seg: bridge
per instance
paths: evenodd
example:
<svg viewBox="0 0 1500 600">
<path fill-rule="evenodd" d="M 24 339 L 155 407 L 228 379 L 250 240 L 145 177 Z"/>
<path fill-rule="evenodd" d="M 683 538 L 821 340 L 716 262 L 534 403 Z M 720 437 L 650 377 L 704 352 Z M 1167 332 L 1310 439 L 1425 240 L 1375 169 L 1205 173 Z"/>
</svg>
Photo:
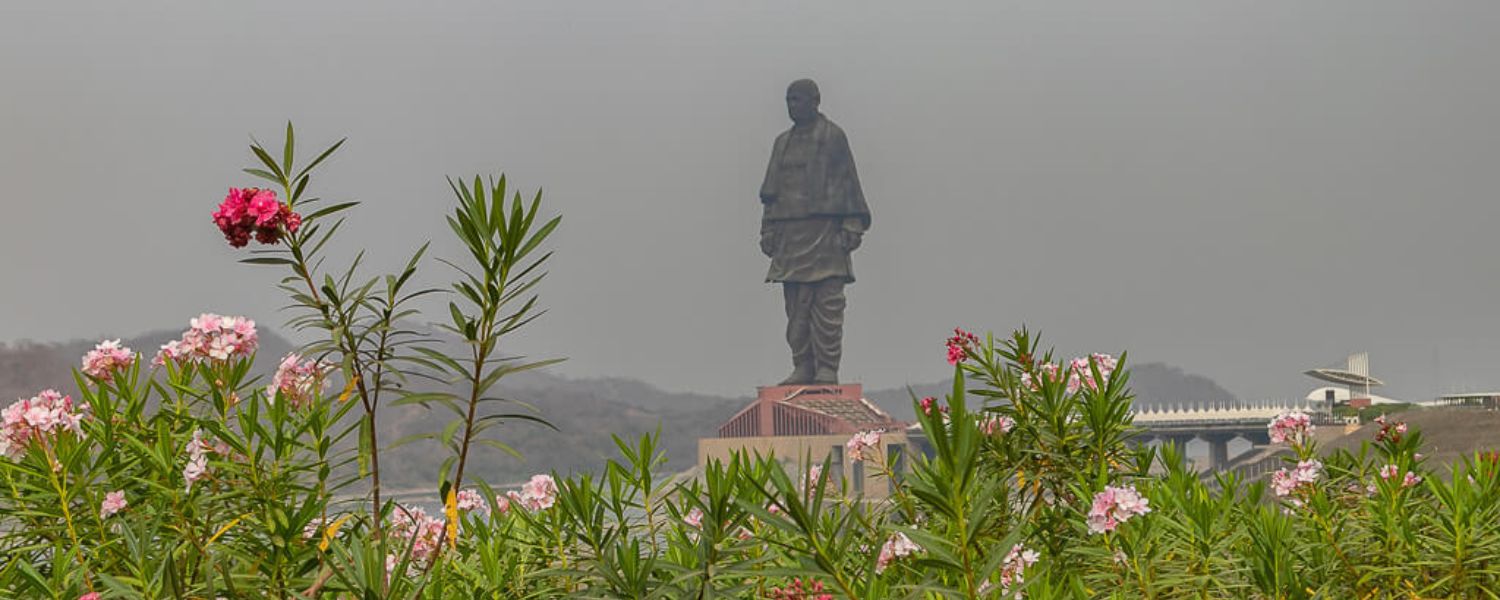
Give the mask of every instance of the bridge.
<svg viewBox="0 0 1500 600">
<path fill-rule="evenodd" d="M 1266 446 L 1270 444 L 1267 425 L 1275 416 L 1288 411 L 1300 411 L 1310 415 L 1314 424 L 1323 425 L 1334 423 L 1329 407 L 1323 402 L 1305 400 L 1272 400 L 1231 405 L 1210 405 L 1182 404 L 1150 407 L 1133 411 L 1134 425 L 1141 430 L 1136 442 L 1143 443 L 1170 441 L 1182 447 L 1195 438 L 1202 440 L 1209 445 L 1209 459 L 1208 470 L 1215 471 L 1229 465 L 1228 444 L 1236 438 L 1242 438 L 1256 446 Z"/>
</svg>

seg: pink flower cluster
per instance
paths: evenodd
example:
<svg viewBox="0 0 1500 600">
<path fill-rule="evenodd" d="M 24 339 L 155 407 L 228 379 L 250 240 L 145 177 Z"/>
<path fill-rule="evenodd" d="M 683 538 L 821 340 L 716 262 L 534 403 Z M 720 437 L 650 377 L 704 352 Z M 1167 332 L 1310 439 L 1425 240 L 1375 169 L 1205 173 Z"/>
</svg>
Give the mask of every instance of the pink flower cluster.
<svg viewBox="0 0 1500 600">
<path fill-rule="evenodd" d="M 1076 393 L 1081 387 L 1097 391 L 1099 382 L 1094 381 L 1090 360 L 1098 367 L 1101 376 L 1107 380 L 1118 365 L 1118 360 L 1107 354 L 1095 353 L 1088 357 L 1073 358 L 1068 365 L 1071 372 L 1068 382 L 1068 393 Z"/>
<path fill-rule="evenodd" d="M 1289 469 L 1283 468 L 1272 474 L 1271 485 L 1274 494 L 1279 497 L 1300 496 L 1310 492 L 1322 472 L 1323 466 L 1320 461 L 1313 459 L 1299 462 L 1295 468 Z M 1300 505 L 1300 500 L 1294 499 L 1293 504 Z"/>
<path fill-rule="evenodd" d="M 1389 481 L 1401 476 L 1401 488 L 1407 488 L 1415 486 L 1421 482 L 1423 478 L 1410 471 L 1403 472 L 1397 465 L 1391 464 L 1387 464 L 1382 467 L 1380 471 L 1380 477 L 1385 480 Z"/>
<path fill-rule="evenodd" d="M 954 328 L 954 335 L 946 340 L 947 362 L 951 365 L 956 365 L 973 355 L 979 344 L 979 340 L 977 336 L 960 328 Z"/>
<path fill-rule="evenodd" d="M 858 462 L 878 456 L 882 432 L 877 430 L 857 432 L 846 443 L 847 454 L 851 461 Z"/>
<path fill-rule="evenodd" d="M 939 405 L 937 400 L 932 396 L 921 398 L 919 405 L 921 410 L 924 414 L 933 415 L 940 413 L 945 414 L 948 412 L 948 407 Z"/>
<path fill-rule="evenodd" d="M 489 505 L 485 501 L 483 497 L 477 490 L 469 489 L 465 489 L 459 491 L 456 495 L 455 501 L 456 509 L 464 511 L 479 511 L 481 514 L 488 515 L 490 511 Z"/>
<path fill-rule="evenodd" d="M 1271 443 L 1284 443 L 1289 442 L 1294 445 L 1302 445 L 1315 430 L 1309 415 L 1298 411 L 1288 411 L 1278 415 L 1267 425 Z"/>
<path fill-rule="evenodd" d="M 1090 363 L 1091 359 L 1098 366 L 1101 376 L 1107 380 L 1118 365 L 1118 359 L 1108 354 L 1095 353 L 1087 357 L 1081 357 L 1070 360 L 1067 367 L 1068 378 L 1066 384 L 1067 394 L 1074 394 L 1082 389 L 1097 390 L 1100 382 L 1095 381 Z M 1043 383 L 1052 383 L 1060 380 L 1064 368 L 1052 363 L 1044 363 L 1036 366 L 1035 370 L 1040 377 L 1035 377 L 1029 372 L 1022 372 L 1021 377 L 1021 386 L 1033 390 L 1038 390 Z"/>
<path fill-rule="evenodd" d="M 128 503 L 124 496 L 124 490 L 116 490 L 106 494 L 105 499 L 101 502 L 100 513 L 100 518 L 106 518 L 124 509 Z"/>
<path fill-rule="evenodd" d="M 822 467 L 819 465 L 811 465 L 804 474 L 800 487 L 809 494 L 814 490 L 822 478 Z"/>
<path fill-rule="evenodd" d="M 295 232 L 300 226 L 302 217 L 291 210 L 290 206 L 279 203 L 274 191 L 256 188 L 230 188 L 228 194 L 211 217 L 231 246 L 237 248 L 246 246 L 253 235 L 259 243 L 269 245 L 279 243 L 283 226 L 287 232 Z"/>
<path fill-rule="evenodd" d="M 325 376 L 334 368 L 330 364 L 311 359 L 303 360 L 301 356 L 295 353 L 290 353 L 284 357 L 272 379 L 271 388 L 273 393 L 279 391 L 284 398 L 294 409 L 310 403 L 315 393 L 319 393 L 328 385 Z"/>
<path fill-rule="evenodd" d="M 120 339 L 102 341 L 82 358 L 82 369 L 85 374 L 95 379 L 103 381 L 109 381 L 116 370 L 122 371 L 131 367 L 135 360 L 136 356 L 129 348 L 120 346 Z"/>
<path fill-rule="evenodd" d="M 506 494 L 510 501 L 528 510 L 535 511 L 549 509 L 554 505 L 558 492 L 558 488 L 553 477 L 543 474 L 536 474 L 525 485 L 524 483 L 520 492 L 511 491 Z"/>
<path fill-rule="evenodd" d="M 1015 421 L 1010 417 L 1003 415 L 990 415 L 979 420 L 979 429 L 986 435 L 994 436 L 992 435 L 1009 433 L 1015 427 Z"/>
<path fill-rule="evenodd" d="M 81 435 L 81 423 L 88 406 L 75 407 L 70 397 L 49 389 L 29 399 L 20 399 L 0 411 L 0 454 L 18 461 L 22 458 L 33 441 L 42 441 L 66 431 Z"/>
<path fill-rule="evenodd" d="M 229 446 L 220 440 L 210 444 L 203 436 L 203 431 L 199 429 L 194 431 L 192 440 L 189 441 L 185 449 L 188 454 L 188 461 L 182 473 L 186 483 L 186 490 L 190 492 L 194 483 L 208 474 L 207 454 L 211 452 L 223 456 L 227 456 L 230 450 Z"/>
<path fill-rule="evenodd" d="M 704 515 L 703 511 L 697 507 L 693 507 L 683 518 L 684 523 L 694 528 L 701 528 Z"/>
<path fill-rule="evenodd" d="M 1392 423 L 1387 421 L 1384 415 L 1375 417 L 1374 422 L 1380 426 L 1380 430 L 1376 435 L 1376 441 L 1379 442 L 1389 440 L 1393 443 L 1399 443 L 1402 438 L 1408 429 L 1407 423 L 1399 421 Z"/>
<path fill-rule="evenodd" d="M 1096 494 L 1087 517 L 1088 528 L 1093 534 L 1111 532 L 1122 523 L 1137 515 L 1143 515 L 1150 512 L 1149 499 L 1142 496 L 1131 486 L 1107 486 L 1104 490 Z"/>
<path fill-rule="evenodd" d="M 792 583 L 785 587 L 772 587 L 767 592 L 768 600 L 832 600 L 834 595 L 824 592 L 824 582 L 811 579 L 809 584 L 804 584 L 801 578 L 793 578 Z"/>
<path fill-rule="evenodd" d="M 190 329 L 183 333 L 181 339 L 164 344 L 153 361 L 155 365 L 163 365 L 168 359 L 180 364 L 208 360 L 227 360 L 233 357 L 248 357 L 256 350 L 258 339 L 254 321 L 244 317 L 229 317 L 206 313 L 190 320 Z"/>
<path fill-rule="evenodd" d="M 899 559 L 923 550 L 903 533 L 898 532 L 891 535 L 883 545 L 877 558 L 876 573 L 883 572 L 890 564 Z"/>
<path fill-rule="evenodd" d="M 420 507 L 414 507 L 397 504 L 392 511 L 388 532 L 401 543 L 396 546 L 403 553 L 409 545 L 411 549 L 410 560 L 420 567 L 436 555 L 441 545 L 446 524 L 443 519 L 430 516 Z M 387 571 L 393 569 L 399 559 L 399 554 L 387 555 Z"/>
<path fill-rule="evenodd" d="M 1039 561 L 1039 555 L 1036 551 L 1027 549 L 1021 544 L 1015 544 L 1008 553 L 1002 565 L 1000 577 L 1001 592 L 1002 596 L 1009 594 L 1012 587 L 1024 584 L 1024 570 Z"/>
</svg>

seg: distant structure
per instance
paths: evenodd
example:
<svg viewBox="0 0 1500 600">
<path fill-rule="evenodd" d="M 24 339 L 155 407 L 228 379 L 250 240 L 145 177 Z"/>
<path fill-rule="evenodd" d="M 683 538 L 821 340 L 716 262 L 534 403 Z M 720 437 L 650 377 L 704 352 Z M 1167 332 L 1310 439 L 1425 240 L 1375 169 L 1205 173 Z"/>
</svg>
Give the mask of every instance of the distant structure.
<svg viewBox="0 0 1500 600">
<path fill-rule="evenodd" d="M 1370 376 L 1369 355 L 1365 352 L 1349 355 L 1346 362 L 1346 368 L 1317 368 L 1308 370 L 1303 373 L 1322 382 L 1332 383 L 1343 388 L 1342 395 L 1335 387 L 1325 387 L 1314 390 L 1313 395 L 1322 391 L 1322 401 L 1326 402 L 1329 409 L 1338 404 L 1345 404 L 1354 408 L 1366 408 L 1375 402 L 1375 396 L 1371 394 L 1371 388 L 1383 386 L 1383 381 Z M 1399 401 L 1380 397 L 1381 403 L 1390 403 Z M 1309 399 L 1318 400 L 1309 394 Z"/>
<path fill-rule="evenodd" d="M 1441 395 L 1434 404 L 1441 406 L 1462 406 L 1483 408 L 1489 410 L 1495 410 L 1500 409 L 1500 391 L 1490 391 L 1486 392 L 1476 392 L 1454 393 Z"/>
<path fill-rule="evenodd" d="M 912 448 L 906 423 L 895 419 L 863 396 L 861 384 L 834 384 L 830 385 L 784 385 L 760 387 L 756 400 L 726 421 L 718 430 L 718 437 L 699 439 L 699 466 L 705 465 L 711 460 L 727 461 L 735 450 L 768 456 L 773 454 L 790 467 L 789 471 L 828 460 L 830 486 L 842 484 L 849 493 L 872 499 L 884 498 L 890 493 L 891 483 L 881 478 L 877 470 L 847 456 L 845 445 L 853 434 L 863 431 L 882 430 L 881 446 L 873 460 L 884 462 L 894 457 L 896 473 L 906 469 L 906 457 Z"/>
</svg>

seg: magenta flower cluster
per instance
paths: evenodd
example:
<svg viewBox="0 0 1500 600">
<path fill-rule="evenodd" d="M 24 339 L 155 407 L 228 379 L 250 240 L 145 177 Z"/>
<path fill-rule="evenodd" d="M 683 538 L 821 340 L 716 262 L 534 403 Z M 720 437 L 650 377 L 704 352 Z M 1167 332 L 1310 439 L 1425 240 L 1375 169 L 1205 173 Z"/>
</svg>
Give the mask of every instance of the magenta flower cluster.
<svg viewBox="0 0 1500 600">
<path fill-rule="evenodd" d="M 161 365 L 170 360 L 180 364 L 214 360 L 219 361 L 228 360 L 232 357 L 249 357 L 257 348 L 258 338 L 254 321 L 244 317 L 229 317 L 206 313 L 190 320 L 190 329 L 185 332 L 180 339 L 163 345 L 154 360 L 154 364 Z"/>
<path fill-rule="evenodd" d="M 136 358 L 136 354 L 127 347 L 120 346 L 120 339 L 102 341 L 82 358 L 82 371 L 88 376 L 101 381 L 110 381 L 114 372 L 126 370 L 132 366 Z"/>
<path fill-rule="evenodd" d="M 1144 515 L 1150 512 L 1149 499 L 1142 496 L 1131 486 L 1108 486 L 1094 496 L 1092 506 L 1087 516 L 1088 529 L 1092 534 L 1111 532 L 1124 522 L 1137 515 Z"/>
<path fill-rule="evenodd" d="M 315 393 L 319 393 L 327 386 L 326 375 L 332 370 L 333 365 L 312 359 L 303 359 L 299 354 L 289 353 L 282 360 L 272 379 L 271 386 L 272 393 L 280 392 L 282 398 L 295 409 L 310 403 Z"/>
<path fill-rule="evenodd" d="M 793 578 L 791 584 L 784 587 L 773 587 L 767 590 L 767 599 L 772 600 L 832 600 L 834 596 L 824 591 L 825 587 L 823 582 L 815 580 L 807 580 L 811 583 L 805 583 L 801 578 Z"/>
<path fill-rule="evenodd" d="M 954 328 L 954 335 L 946 340 L 947 361 L 951 365 L 956 365 L 972 356 L 978 347 L 979 341 L 978 336 L 959 328 Z"/>
<path fill-rule="evenodd" d="M 1399 443 L 1402 438 L 1409 428 L 1406 423 L 1401 421 L 1393 422 L 1388 422 L 1384 415 L 1375 417 L 1374 422 L 1381 427 L 1376 436 L 1376 441 L 1379 442 L 1389 440 L 1393 443 Z"/>
<path fill-rule="evenodd" d="M 65 431 L 81 435 L 81 422 L 87 409 L 86 405 L 75 408 L 71 397 L 50 389 L 41 392 L 35 397 L 18 400 L 0 411 L 0 455 L 19 461 L 33 442 L 44 443 Z"/>
<path fill-rule="evenodd" d="M 1308 414 L 1298 411 L 1288 411 L 1278 415 L 1267 425 L 1271 443 L 1291 443 L 1295 445 L 1301 445 L 1307 441 L 1315 429 Z"/>
<path fill-rule="evenodd" d="M 300 226 L 302 217 L 291 210 L 290 206 L 279 203 L 274 191 L 256 188 L 230 188 L 228 194 L 212 216 L 214 222 L 219 228 L 231 246 L 237 248 L 246 246 L 252 236 L 261 244 L 272 245 L 280 242 L 283 227 L 287 233 L 295 233 Z"/>
</svg>

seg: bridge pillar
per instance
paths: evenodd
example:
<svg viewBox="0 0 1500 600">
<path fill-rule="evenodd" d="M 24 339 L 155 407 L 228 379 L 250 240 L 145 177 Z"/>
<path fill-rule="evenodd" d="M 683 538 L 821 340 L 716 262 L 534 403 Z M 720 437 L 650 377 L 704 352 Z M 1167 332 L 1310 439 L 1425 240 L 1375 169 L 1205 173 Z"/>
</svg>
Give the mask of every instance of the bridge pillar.
<svg viewBox="0 0 1500 600">
<path fill-rule="evenodd" d="M 1203 434 L 1199 437 L 1209 444 L 1209 459 L 1208 470 L 1215 471 L 1222 469 L 1228 462 L 1228 443 L 1237 436 L 1233 433 L 1227 433 L 1216 432 Z"/>
</svg>

